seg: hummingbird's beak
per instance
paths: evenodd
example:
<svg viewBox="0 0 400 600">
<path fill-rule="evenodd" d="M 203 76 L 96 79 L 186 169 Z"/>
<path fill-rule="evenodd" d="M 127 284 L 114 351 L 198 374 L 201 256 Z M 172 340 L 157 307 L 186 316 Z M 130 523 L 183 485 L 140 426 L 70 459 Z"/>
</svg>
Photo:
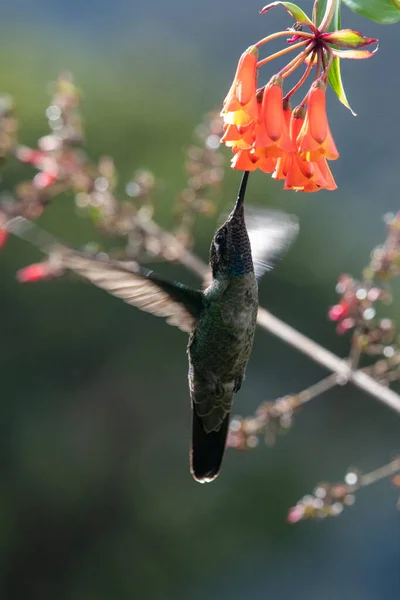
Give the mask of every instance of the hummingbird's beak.
<svg viewBox="0 0 400 600">
<path fill-rule="evenodd" d="M 232 211 L 230 217 L 239 216 L 243 209 L 244 202 L 246 189 L 249 173 L 249 171 L 245 171 L 243 174 L 240 186 L 239 188 L 237 200 L 233 210 Z"/>
</svg>

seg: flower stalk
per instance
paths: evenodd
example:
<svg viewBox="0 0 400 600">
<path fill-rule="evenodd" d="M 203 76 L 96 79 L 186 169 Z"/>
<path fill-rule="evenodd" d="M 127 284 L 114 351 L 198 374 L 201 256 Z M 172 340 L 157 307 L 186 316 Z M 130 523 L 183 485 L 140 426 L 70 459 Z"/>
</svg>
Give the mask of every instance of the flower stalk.
<svg viewBox="0 0 400 600">
<path fill-rule="evenodd" d="M 257 68 L 259 68 L 272 61 L 288 53 L 303 47 L 310 44 L 309 40 L 305 40 L 298 43 L 281 50 L 281 51 L 275 53 L 258 62 L 257 64 Z"/>
</svg>

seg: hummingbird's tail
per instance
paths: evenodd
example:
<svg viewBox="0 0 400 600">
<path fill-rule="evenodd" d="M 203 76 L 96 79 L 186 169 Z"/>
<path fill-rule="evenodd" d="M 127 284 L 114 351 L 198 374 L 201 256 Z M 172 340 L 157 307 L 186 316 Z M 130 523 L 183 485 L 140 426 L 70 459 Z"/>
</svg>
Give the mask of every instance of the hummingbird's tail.
<svg viewBox="0 0 400 600">
<path fill-rule="evenodd" d="M 226 415 L 219 430 L 208 433 L 205 431 L 201 417 L 199 417 L 195 409 L 192 410 L 192 436 L 191 459 L 191 471 L 194 478 L 201 483 L 211 482 L 218 476 L 224 454 L 229 426 L 230 416 L 230 412 Z"/>
</svg>

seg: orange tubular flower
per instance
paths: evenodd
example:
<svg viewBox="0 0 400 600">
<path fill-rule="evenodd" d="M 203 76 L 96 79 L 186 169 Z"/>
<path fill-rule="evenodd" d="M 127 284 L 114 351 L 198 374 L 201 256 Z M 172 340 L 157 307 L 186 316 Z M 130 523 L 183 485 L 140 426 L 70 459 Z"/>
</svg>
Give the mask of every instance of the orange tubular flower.
<svg viewBox="0 0 400 600">
<path fill-rule="evenodd" d="M 254 141 L 255 123 L 251 123 L 246 126 L 226 125 L 224 127 L 225 132 L 220 142 L 227 144 L 225 145 L 234 149 L 238 148 L 245 149 L 250 149 L 252 146 Z"/>
<path fill-rule="evenodd" d="M 240 58 L 234 80 L 230 89 L 224 101 L 221 113 L 226 124 L 240 127 L 248 125 L 258 119 L 258 109 L 256 96 L 257 80 L 257 71 L 258 49 L 256 46 L 252 46 L 244 52 Z"/>
<path fill-rule="evenodd" d="M 270 173 L 272 174 L 276 168 L 277 160 L 279 159 L 275 158 L 266 156 L 262 156 L 257 164 L 257 167 L 262 171 L 266 173 Z"/>
<path fill-rule="evenodd" d="M 285 179 L 284 189 L 288 190 L 303 191 L 307 188 L 313 187 L 311 181 L 315 173 L 315 171 L 312 164 L 304 160 L 298 156 L 294 148 L 292 152 L 286 155 L 283 159 L 279 159 L 276 170 L 273 175 L 274 179 Z M 292 140 L 295 140 L 305 121 L 304 109 L 301 107 L 294 110 L 291 116 L 290 123 L 290 136 Z"/>
<path fill-rule="evenodd" d="M 318 169 L 323 180 L 325 180 L 325 184 L 321 187 L 330 191 L 333 191 L 337 189 L 337 186 L 329 167 L 325 158 L 321 158 L 318 162 L 314 163 L 316 168 Z"/>
<path fill-rule="evenodd" d="M 336 160 L 339 156 L 338 152 L 329 127 L 326 112 L 326 84 L 320 80 L 318 80 L 312 84 L 308 97 L 308 108 L 305 121 L 301 130 L 296 140 L 297 149 L 300 155 L 307 160 L 318 160 L 324 157 L 330 160 Z"/>
<path fill-rule="evenodd" d="M 319 157 L 317 161 L 311 161 L 304 158 L 295 151 L 293 151 L 278 159 L 276 167 L 272 177 L 278 180 L 284 178 L 284 189 L 305 192 L 315 192 L 324 189 L 333 190 L 337 187 L 330 170 L 324 158 Z M 290 124 L 290 133 L 292 140 L 296 140 L 306 121 L 305 111 L 305 107 L 297 107 L 292 114 Z M 285 111 L 287 119 L 289 109 Z"/>
<path fill-rule="evenodd" d="M 259 156 L 256 156 L 253 151 L 245 149 L 233 149 L 235 155 L 232 160 L 231 163 L 232 168 L 237 170 L 252 171 L 256 170 L 258 167 Z"/>
<path fill-rule="evenodd" d="M 282 88 L 283 78 L 275 75 L 265 87 L 262 100 L 260 112 L 260 122 L 256 128 L 256 135 L 253 147 L 257 150 L 265 150 L 265 156 L 276 158 L 280 157 L 286 152 L 292 152 L 294 148 L 292 140 L 290 138 L 288 129 L 285 118 L 283 107 L 283 92 Z"/>
<path fill-rule="evenodd" d="M 373 56 L 374 52 L 363 48 L 368 45 L 378 43 L 377 39 L 364 37 L 361 33 L 349 29 L 333 30 L 332 25 L 340 10 L 340 0 L 326 0 L 322 16 L 315 0 L 311 19 L 306 15 L 302 9 L 292 2 L 272 2 L 259 11 L 264 15 L 280 4 L 296 22 L 294 27 L 268 35 L 250 47 L 241 55 L 232 85 L 224 101 L 221 113 L 224 121 L 224 134 L 220 142 L 233 149 L 232 168 L 247 171 L 261 170 L 272 175 L 275 180 L 284 180 L 284 189 L 306 192 L 313 192 L 323 189 L 334 191 L 337 187 L 326 160 L 337 160 L 339 154 L 329 127 L 326 111 L 326 88 L 328 80 L 341 102 L 350 110 L 340 78 L 328 78 L 330 70 L 338 59 L 365 59 Z M 264 65 L 295 50 L 298 54 L 264 85 L 257 89 L 258 72 Z M 314 72 L 314 81 L 297 108 L 292 113 L 289 106 L 289 100 L 305 83 Z M 259 50 L 266 44 L 281 37 L 286 39 L 288 46 L 259 60 Z M 303 65 L 305 69 L 295 85 L 284 95 L 283 82 Z"/>
</svg>

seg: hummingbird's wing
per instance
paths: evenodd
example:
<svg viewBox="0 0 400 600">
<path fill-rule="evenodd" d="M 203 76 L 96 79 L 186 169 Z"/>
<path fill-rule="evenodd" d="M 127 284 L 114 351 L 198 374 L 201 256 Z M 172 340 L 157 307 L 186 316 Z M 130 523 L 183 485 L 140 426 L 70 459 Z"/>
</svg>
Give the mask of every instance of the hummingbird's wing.
<svg viewBox="0 0 400 600">
<path fill-rule="evenodd" d="M 73 271 L 82 277 L 113 295 L 136 307 L 160 317 L 165 317 L 168 324 L 176 326 L 183 331 L 190 333 L 193 329 L 195 322 L 203 308 L 202 293 L 177 282 L 171 282 L 164 280 L 152 271 L 142 268 L 131 262 L 125 263 L 123 261 L 101 260 L 68 249 L 61 254 L 63 266 Z"/>
<path fill-rule="evenodd" d="M 290 215 L 283 212 L 246 206 L 245 213 L 245 218 L 252 251 L 252 255 L 254 271 L 258 281 L 267 270 L 271 270 L 288 249 L 295 239 L 299 230 L 298 219 L 294 215 Z"/>
<path fill-rule="evenodd" d="M 188 333 L 192 331 L 196 320 L 203 310 L 203 297 L 201 291 L 195 290 L 178 282 L 171 282 L 166 280 L 149 270 L 142 268 L 134 262 L 112 260 L 107 258 L 105 260 L 70 249 L 23 217 L 17 217 L 6 223 L 7 230 L 34 244 L 51 257 L 60 267 L 72 270 L 95 285 L 130 304 L 155 315 L 166 318 L 167 323 L 171 324 Z"/>
</svg>

